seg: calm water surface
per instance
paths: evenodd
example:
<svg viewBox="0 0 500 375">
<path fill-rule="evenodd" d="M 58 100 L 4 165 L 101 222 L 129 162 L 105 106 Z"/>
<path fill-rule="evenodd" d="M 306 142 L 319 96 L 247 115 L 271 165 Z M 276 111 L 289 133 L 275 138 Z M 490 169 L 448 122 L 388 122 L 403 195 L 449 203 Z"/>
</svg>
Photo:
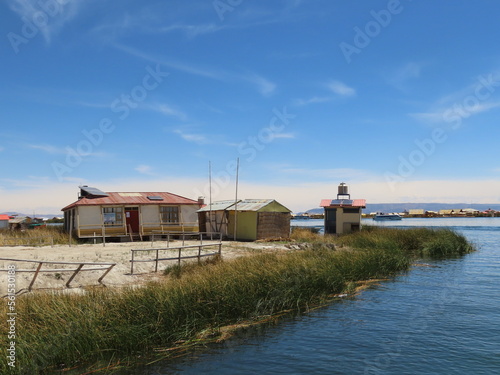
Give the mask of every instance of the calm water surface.
<svg viewBox="0 0 500 375">
<path fill-rule="evenodd" d="M 342 300 L 299 317 L 284 319 L 275 325 L 260 327 L 240 334 L 231 340 L 199 350 L 183 358 L 125 372 L 124 374 L 376 374 L 500 374 L 500 218 L 437 218 L 433 219 L 406 219 L 396 222 L 374 222 L 368 219 L 364 223 L 405 227 L 412 226 L 448 226 L 462 233 L 478 246 L 479 251 L 464 257 L 443 261 L 422 261 L 405 274 L 367 290 L 357 297 Z M 308 225 L 315 225 L 315 220 L 308 220 Z"/>
</svg>

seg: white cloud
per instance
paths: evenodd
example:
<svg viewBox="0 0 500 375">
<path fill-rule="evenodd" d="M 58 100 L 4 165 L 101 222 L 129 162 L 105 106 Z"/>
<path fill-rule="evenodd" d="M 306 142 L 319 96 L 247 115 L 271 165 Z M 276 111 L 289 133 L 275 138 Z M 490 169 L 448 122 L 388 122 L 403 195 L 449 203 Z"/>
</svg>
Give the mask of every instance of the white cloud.
<svg viewBox="0 0 500 375">
<path fill-rule="evenodd" d="M 28 144 L 30 145 L 25 145 L 29 148 L 42 151 L 49 154 L 65 154 L 67 151 L 63 148 L 45 144 L 38 144 L 40 145 L 34 144 Z"/>
<path fill-rule="evenodd" d="M 245 79 L 257 86 L 258 89 L 260 93 L 264 96 L 268 96 L 272 94 L 275 90 L 277 85 L 270 81 L 265 78 L 258 75 L 252 75 L 250 76 Z"/>
<path fill-rule="evenodd" d="M 175 132 L 174 133 L 178 134 L 181 138 L 189 142 L 192 142 L 200 145 L 209 143 L 209 139 L 204 135 L 202 134 L 188 133 L 182 130 L 178 129 L 173 131 Z"/>
<path fill-rule="evenodd" d="M 158 104 L 143 106 L 142 108 L 158 112 L 167 116 L 170 116 L 175 117 L 183 121 L 187 121 L 187 115 L 183 112 L 177 109 L 170 105 L 163 103 L 162 104 Z"/>
<path fill-rule="evenodd" d="M 146 175 L 154 175 L 152 166 L 146 165 L 140 165 L 133 169 L 140 173 Z"/>
<path fill-rule="evenodd" d="M 332 101 L 335 98 L 329 97 L 321 97 L 315 96 L 309 99 L 298 99 L 294 100 L 294 104 L 299 106 L 303 106 L 311 104 L 319 103 L 323 103 Z"/>
<path fill-rule="evenodd" d="M 410 62 L 396 70 L 388 80 L 390 84 L 399 90 L 406 91 L 408 82 L 413 79 L 419 78 L 421 73 L 422 67 L 424 65 L 414 62 Z"/>
<path fill-rule="evenodd" d="M 48 154 L 54 155 L 67 154 L 71 152 L 75 152 L 76 151 L 71 151 L 71 147 L 69 146 L 63 148 L 50 145 L 46 144 L 29 144 L 25 146 L 31 149 L 38 150 L 42 151 Z M 109 157 L 111 154 L 101 151 L 94 152 L 88 152 L 90 153 L 79 152 L 79 155 L 83 157 L 87 157 L 91 156 L 96 157 Z"/>
<path fill-rule="evenodd" d="M 257 74 L 244 74 L 198 66 L 195 64 L 177 61 L 168 58 L 160 57 L 162 58 L 155 57 L 133 48 L 118 44 L 114 44 L 114 47 L 134 56 L 180 71 L 191 74 L 224 82 L 247 82 L 253 85 L 264 96 L 268 96 L 275 92 L 276 84 Z"/>
<path fill-rule="evenodd" d="M 292 139 L 296 138 L 296 135 L 293 133 L 273 133 L 272 138 L 275 139 Z"/>
<path fill-rule="evenodd" d="M 40 0 L 6 0 L 11 10 L 18 14 L 20 18 L 25 18 L 37 26 L 47 44 L 51 44 L 52 36 L 61 30 L 63 26 L 74 18 L 77 14 L 80 6 L 83 2 L 79 0 L 65 1 L 66 2 L 56 1 L 51 2 L 54 10 L 47 11 L 40 6 Z"/>
<path fill-rule="evenodd" d="M 339 81 L 334 80 L 327 85 L 330 90 L 336 94 L 340 96 L 347 97 L 355 96 L 356 94 L 356 90 Z"/>
</svg>

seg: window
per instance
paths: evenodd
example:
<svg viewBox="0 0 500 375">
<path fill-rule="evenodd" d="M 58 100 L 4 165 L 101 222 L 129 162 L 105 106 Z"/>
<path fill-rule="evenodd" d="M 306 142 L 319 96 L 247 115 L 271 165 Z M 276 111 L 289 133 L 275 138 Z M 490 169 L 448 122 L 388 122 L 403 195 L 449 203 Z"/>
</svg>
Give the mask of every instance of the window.
<svg viewBox="0 0 500 375">
<path fill-rule="evenodd" d="M 103 217 L 104 225 L 109 226 L 122 226 L 123 224 L 123 212 L 122 207 L 103 207 Z"/>
<path fill-rule="evenodd" d="M 344 208 L 343 211 L 345 213 L 354 213 L 358 214 L 360 211 L 360 209 L 358 208 Z"/>
<path fill-rule="evenodd" d="M 177 206 L 160 206 L 160 210 L 161 222 L 164 223 L 178 223 L 179 221 L 179 207 Z"/>
</svg>

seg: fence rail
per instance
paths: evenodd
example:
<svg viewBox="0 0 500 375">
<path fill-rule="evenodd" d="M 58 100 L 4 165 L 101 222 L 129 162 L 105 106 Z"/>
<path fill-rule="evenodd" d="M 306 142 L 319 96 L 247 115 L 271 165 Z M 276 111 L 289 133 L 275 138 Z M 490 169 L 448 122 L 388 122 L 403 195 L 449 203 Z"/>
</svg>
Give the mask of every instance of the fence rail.
<svg viewBox="0 0 500 375">
<path fill-rule="evenodd" d="M 117 263 L 89 262 L 69 262 L 47 261 L 28 260 L 5 258 L 0 258 L 0 261 L 8 261 L 26 263 L 39 263 L 36 269 L 16 269 L 15 272 L 33 272 L 35 273 L 28 288 L 29 291 L 31 291 L 39 273 L 42 272 L 74 272 L 64 286 L 69 288 L 70 284 L 79 272 L 88 271 L 105 271 L 97 280 L 101 285 L 104 278 Z M 77 265 L 76 269 L 68 268 L 54 268 L 42 269 L 44 264 L 61 265 Z M 100 266 L 102 267 L 87 268 L 83 268 L 86 266 Z M 0 269 L 0 272 L 8 272 L 8 270 Z"/>
<path fill-rule="evenodd" d="M 201 244 L 172 247 L 152 249 L 131 249 L 131 274 L 135 273 L 134 272 L 134 263 L 138 263 L 155 262 L 155 271 L 153 272 L 158 272 L 158 263 L 161 261 L 177 260 L 179 265 L 183 259 L 192 259 L 197 258 L 199 263 L 202 257 L 220 255 L 222 250 L 222 242 L 215 243 Z M 142 252 L 152 252 L 153 250 L 155 253 L 155 258 L 151 259 L 135 259 L 135 254 Z M 173 257 L 161 258 L 159 256 L 161 251 L 177 251 L 177 256 Z M 199 249 L 197 255 L 182 255 L 183 250 L 195 249 Z M 202 249 L 208 248 L 206 247 L 218 247 L 217 252 L 202 253 Z"/>
<path fill-rule="evenodd" d="M 200 240 L 200 244 L 203 244 L 203 239 L 204 237 L 211 240 L 218 240 L 220 243 L 222 240 L 222 233 L 218 232 L 177 232 L 167 231 L 153 230 L 151 236 L 151 246 L 153 246 L 155 239 L 158 238 L 167 237 L 167 247 L 169 247 L 171 237 L 182 237 L 182 244 L 184 247 L 186 237 L 195 237 Z"/>
</svg>

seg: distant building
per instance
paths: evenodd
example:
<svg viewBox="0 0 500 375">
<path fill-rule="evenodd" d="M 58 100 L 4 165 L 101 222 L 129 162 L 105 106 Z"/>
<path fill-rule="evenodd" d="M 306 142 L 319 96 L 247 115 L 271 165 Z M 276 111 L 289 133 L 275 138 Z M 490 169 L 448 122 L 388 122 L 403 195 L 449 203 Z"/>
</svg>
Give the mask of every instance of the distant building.
<svg viewBox="0 0 500 375">
<path fill-rule="evenodd" d="M 423 209 L 410 209 L 408 215 L 411 216 L 424 216 L 425 214 L 425 210 Z"/>
<path fill-rule="evenodd" d="M 453 210 L 451 209 L 443 209 L 439 210 L 439 215 L 446 216 L 451 216 L 453 214 Z"/>
<path fill-rule="evenodd" d="M 325 212 L 324 221 L 325 234 L 342 234 L 361 230 L 361 223 L 362 209 L 366 207 L 366 199 L 359 199 L 351 200 L 348 191 L 348 187 L 345 183 L 341 183 L 338 188 L 337 199 L 323 199 L 320 203 L 320 207 L 323 207 Z"/>
<path fill-rule="evenodd" d="M 249 241 L 282 238 L 288 238 L 290 234 L 290 225 L 291 211 L 280 203 L 273 199 L 244 199 L 236 202 L 232 200 L 214 202 L 198 210 L 198 216 L 200 227 L 200 231 L 221 233 L 224 238 Z"/>
<path fill-rule="evenodd" d="M 0 230 L 4 229 L 8 229 L 9 227 L 9 216 L 7 215 L 2 214 L 1 216 L 0 214 Z"/>
<path fill-rule="evenodd" d="M 98 189 L 85 186 L 81 186 L 79 199 L 63 208 L 64 216 L 64 226 L 67 231 L 74 233 L 80 238 L 87 238 L 95 236 L 116 237 L 149 236 L 154 233 L 167 232 L 198 232 L 197 211 L 200 207 L 200 202 L 167 192 L 103 192 Z"/>
</svg>

